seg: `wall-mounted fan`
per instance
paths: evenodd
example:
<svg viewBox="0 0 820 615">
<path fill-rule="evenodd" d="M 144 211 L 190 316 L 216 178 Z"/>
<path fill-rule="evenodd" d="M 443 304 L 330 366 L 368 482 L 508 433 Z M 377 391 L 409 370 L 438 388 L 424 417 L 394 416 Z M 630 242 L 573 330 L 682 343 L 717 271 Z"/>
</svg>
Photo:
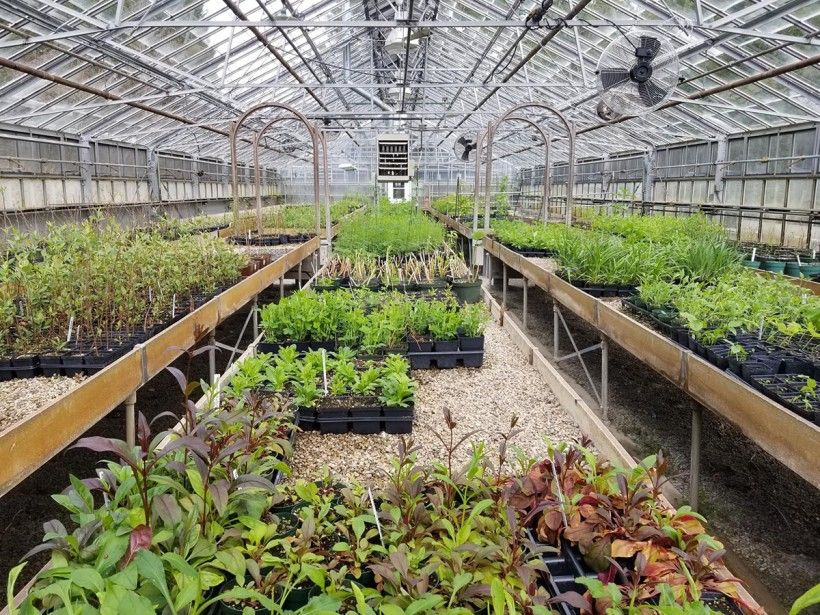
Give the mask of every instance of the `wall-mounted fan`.
<svg viewBox="0 0 820 615">
<path fill-rule="evenodd" d="M 669 41 L 663 41 L 648 32 L 634 31 L 618 34 L 602 53 L 596 71 L 600 100 L 597 111 L 602 119 L 610 121 L 621 116 L 646 114 L 664 103 L 675 89 L 679 75 L 679 64 L 677 52 Z"/>
<path fill-rule="evenodd" d="M 471 152 L 476 149 L 476 145 L 475 140 L 465 135 L 461 135 L 454 143 L 454 152 L 457 159 L 465 162 L 469 161 Z"/>
</svg>

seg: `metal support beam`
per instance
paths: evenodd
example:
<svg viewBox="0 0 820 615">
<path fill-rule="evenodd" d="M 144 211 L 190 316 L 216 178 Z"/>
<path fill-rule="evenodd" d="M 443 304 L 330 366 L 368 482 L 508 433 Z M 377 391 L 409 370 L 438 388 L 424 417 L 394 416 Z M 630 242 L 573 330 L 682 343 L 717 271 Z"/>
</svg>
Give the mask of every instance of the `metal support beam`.
<svg viewBox="0 0 820 615">
<path fill-rule="evenodd" d="M 158 156 L 157 150 L 152 147 L 147 150 L 147 177 L 149 196 L 151 202 L 161 202 L 161 192 L 159 171 Z"/>
<path fill-rule="evenodd" d="M 502 312 L 505 312 L 507 308 L 507 298 L 508 276 L 507 265 L 505 261 L 502 265 Z"/>
<path fill-rule="evenodd" d="M 609 343 L 606 337 L 602 335 L 600 344 L 601 350 L 601 393 L 600 397 L 602 414 L 604 421 L 609 422 L 609 400 L 608 391 L 609 377 L 608 375 Z"/>
<path fill-rule="evenodd" d="M 523 283 L 523 312 L 522 323 L 524 331 L 528 331 L 528 288 L 529 284 L 528 279 L 525 275 L 522 279 Z"/>
<path fill-rule="evenodd" d="M 126 424 L 125 428 L 126 442 L 130 448 L 135 446 L 136 438 L 136 416 L 135 412 L 136 396 L 136 391 L 133 391 L 125 401 L 125 418 Z"/>
<path fill-rule="evenodd" d="M 208 352 L 209 366 L 209 382 L 213 382 L 216 371 L 216 358 L 215 354 L 216 350 L 216 346 L 215 331 L 211 331 L 208 336 L 208 343 L 211 347 Z"/>
<path fill-rule="evenodd" d="M 715 164 L 715 174 L 713 186 L 713 199 L 719 203 L 723 203 L 724 199 L 725 179 L 725 175 L 727 167 L 728 151 L 728 135 L 722 135 L 717 142 L 717 150 Z"/>
<path fill-rule="evenodd" d="M 656 164 L 657 154 L 655 146 L 650 146 L 645 152 L 643 158 L 642 200 L 644 204 L 654 202 L 654 193 L 656 177 Z"/>
<path fill-rule="evenodd" d="M 253 326 L 253 339 L 255 340 L 259 335 L 258 312 L 258 295 L 255 295 L 252 302 Z M 301 267 L 301 260 L 300 262 L 300 269 Z"/>
<path fill-rule="evenodd" d="M 79 140 L 80 144 L 79 152 L 80 172 L 80 181 L 82 200 L 83 205 L 90 205 L 93 200 L 93 189 L 91 153 L 89 140 L 85 135 L 81 135 Z"/>
<path fill-rule="evenodd" d="M 279 296 L 280 300 L 284 298 L 284 275 L 279 278 Z"/>
<path fill-rule="evenodd" d="M 699 405 L 695 405 L 692 412 L 692 425 L 691 438 L 690 461 L 689 494 L 689 504 L 694 511 L 698 511 L 699 501 L 699 492 L 700 461 L 701 447 L 702 423 L 703 408 Z"/>
<path fill-rule="evenodd" d="M 198 156 L 192 156 L 191 165 L 192 172 L 191 173 L 193 199 L 200 199 L 200 178 L 199 173 L 200 169 Z"/>
</svg>

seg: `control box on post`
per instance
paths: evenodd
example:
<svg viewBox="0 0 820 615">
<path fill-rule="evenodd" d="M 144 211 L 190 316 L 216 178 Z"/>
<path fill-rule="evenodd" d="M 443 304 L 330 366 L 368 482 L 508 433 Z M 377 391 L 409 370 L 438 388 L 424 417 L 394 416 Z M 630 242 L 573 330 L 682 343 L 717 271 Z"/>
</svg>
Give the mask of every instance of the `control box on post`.
<svg viewBox="0 0 820 615">
<path fill-rule="evenodd" d="M 377 180 L 381 182 L 405 182 L 410 180 L 409 157 L 409 136 L 405 134 L 395 133 L 379 135 L 377 139 Z"/>
</svg>

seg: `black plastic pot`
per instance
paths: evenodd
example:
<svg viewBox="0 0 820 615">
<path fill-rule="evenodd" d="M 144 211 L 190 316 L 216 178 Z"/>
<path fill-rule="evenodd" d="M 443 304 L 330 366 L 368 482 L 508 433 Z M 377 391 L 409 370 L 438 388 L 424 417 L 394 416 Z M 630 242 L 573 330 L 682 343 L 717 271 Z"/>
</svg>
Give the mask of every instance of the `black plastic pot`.
<svg viewBox="0 0 820 615">
<path fill-rule="evenodd" d="M 449 369 L 457 367 L 458 357 L 459 343 L 458 339 L 454 340 L 435 340 L 433 345 L 434 349 L 436 366 L 440 369 Z"/>
<path fill-rule="evenodd" d="M 433 348 L 433 343 L 431 340 L 417 339 L 408 336 L 407 341 L 408 348 L 408 352 L 413 353 L 427 353 L 432 352 Z"/>
<path fill-rule="evenodd" d="M 407 434 L 412 432 L 412 426 L 415 406 L 411 405 L 405 408 L 399 407 L 384 407 L 383 412 L 384 431 L 390 434 Z"/>
<path fill-rule="evenodd" d="M 33 355 L 23 355 L 11 358 L 11 364 L 14 369 L 14 374 L 15 378 L 30 378 L 39 375 L 39 368 L 38 357 Z"/>
<path fill-rule="evenodd" d="M 315 408 L 309 408 L 297 407 L 295 414 L 297 426 L 305 431 L 310 431 L 318 429 L 317 418 L 317 414 Z"/>
<path fill-rule="evenodd" d="M 322 434 L 343 434 L 349 432 L 349 418 L 348 409 L 335 407 L 316 408 L 316 420 L 319 430 Z"/>
<path fill-rule="evenodd" d="M 460 350 L 465 351 L 484 351 L 484 336 L 483 336 L 472 337 L 460 336 L 458 341 Z"/>
<path fill-rule="evenodd" d="M 43 376 L 49 377 L 63 375 L 62 364 L 62 359 L 60 355 L 40 355 L 39 360 L 40 368 Z"/>
<path fill-rule="evenodd" d="M 377 405 L 365 406 L 353 407 L 350 411 L 350 423 L 352 432 L 358 434 L 372 434 L 379 433 L 381 429 L 382 407 Z"/>
</svg>

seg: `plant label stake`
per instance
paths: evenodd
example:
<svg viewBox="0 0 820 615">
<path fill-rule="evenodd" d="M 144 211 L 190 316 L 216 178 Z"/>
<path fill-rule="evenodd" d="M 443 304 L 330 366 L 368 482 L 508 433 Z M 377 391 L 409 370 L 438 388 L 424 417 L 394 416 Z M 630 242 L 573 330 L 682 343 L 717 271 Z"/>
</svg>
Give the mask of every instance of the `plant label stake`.
<svg viewBox="0 0 820 615">
<path fill-rule="evenodd" d="M 212 383 L 215 388 L 215 394 L 213 400 L 214 404 L 211 409 L 215 410 L 219 408 L 221 404 L 221 388 L 219 384 L 220 378 L 221 377 L 219 374 L 215 374 L 213 383 Z"/>
<path fill-rule="evenodd" d="M 176 298 L 176 294 L 174 294 L 172 298 L 172 313 L 171 315 L 173 319 L 175 316 Z"/>
<path fill-rule="evenodd" d="M 756 252 L 757 248 L 755 247 L 752 252 L 751 258 L 751 262 L 754 262 L 755 260 Z"/>
<path fill-rule="evenodd" d="M 382 531 L 375 503 L 372 492 L 370 486 L 368 486 L 368 494 L 372 510 L 373 510 L 375 520 L 380 540 L 382 546 L 386 548 L 384 544 Z"/>
<path fill-rule="evenodd" d="M 68 330 L 67 334 L 66 343 L 67 343 L 71 342 L 73 326 L 74 318 L 73 314 L 70 318 L 68 326 Z"/>
<path fill-rule="evenodd" d="M 327 377 L 326 364 L 326 351 L 323 347 L 322 352 L 322 358 L 323 378 L 324 394 L 327 395 L 328 393 Z"/>
<path fill-rule="evenodd" d="M 149 296 L 149 303 L 151 303 L 153 302 L 152 291 L 152 287 L 149 286 L 148 292 Z"/>
<path fill-rule="evenodd" d="M 762 339 L 764 324 L 764 316 L 761 316 L 758 335 L 758 340 Z"/>
<path fill-rule="evenodd" d="M 796 253 L 797 263 L 798 263 L 798 267 L 802 266 L 802 263 L 800 258 L 800 254 L 798 253 Z"/>
</svg>

